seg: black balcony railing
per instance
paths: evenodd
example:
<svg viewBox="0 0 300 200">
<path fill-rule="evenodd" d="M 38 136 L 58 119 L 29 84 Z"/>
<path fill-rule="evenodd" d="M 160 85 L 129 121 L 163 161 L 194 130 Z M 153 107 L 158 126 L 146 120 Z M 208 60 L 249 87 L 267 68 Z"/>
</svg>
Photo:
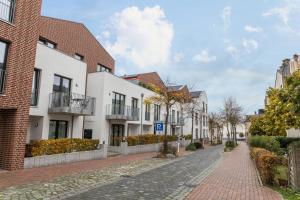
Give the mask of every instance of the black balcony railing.
<svg viewBox="0 0 300 200">
<path fill-rule="evenodd" d="M 116 119 L 132 121 L 138 121 L 139 119 L 140 108 L 135 108 L 128 106 L 127 106 L 120 104 L 110 104 L 106 106 L 106 118 L 109 119 Z"/>
<path fill-rule="evenodd" d="M 51 94 L 50 93 L 49 109 L 49 113 L 54 113 L 69 114 L 74 115 L 89 116 L 94 115 L 96 100 L 95 98 L 89 97 L 84 95 L 72 93 L 56 92 Z"/>
<path fill-rule="evenodd" d="M 39 91 L 38 90 L 34 90 L 33 92 L 32 90 L 31 101 L 31 106 L 37 106 L 38 104 Z"/>
<path fill-rule="evenodd" d="M 0 94 L 3 94 L 4 90 L 5 76 L 5 70 L 0 69 Z"/>
<path fill-rule="evenodd" d="M 15 5 L 15 0 L 0 0 L 0 19 L 10 22 L 14 21 L 13 20 Z"/>
</svg>

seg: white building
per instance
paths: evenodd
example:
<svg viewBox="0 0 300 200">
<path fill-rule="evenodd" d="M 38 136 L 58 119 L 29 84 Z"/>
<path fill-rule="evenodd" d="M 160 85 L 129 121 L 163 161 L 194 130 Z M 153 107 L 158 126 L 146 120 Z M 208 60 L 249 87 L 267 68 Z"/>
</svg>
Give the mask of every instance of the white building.
<svg viewBox="0 0 300 200">
<path fill-rule="evenodd" d="M 46 45 L 39 43 L 37 45 L 36 61 L 32 89 L 32 95 L 30 113 L 29 124 L 27 138 L 27 144 L 32 140 L 53 139 L 70 137 L 77 138 L 82 138 L 83 126 L 83 116 L 93 114 L 95 100 L 85 96 L 86 80 L 86 73 L 87 67 L 85 63 Z"/>
<path fill-rule="evenodd" d="M 237 140 L 245 140 L 246 138 L 246 125 L 244 124 L 239 124 L 238 126 L 237 124 L 236 130 L 237 134 L 236 136 Z M 229 137 L 228 132 L 230 135 L 231 131 L 231 127 L 229 125 L 228 129 L 226 125 L 224 125 L 223 128 L 223 139 L 228 140 Z M 241 132 L 242 134 L 243 137 L 241 137 Z M 230 137 L 232 137 L 231 134 Z"/>
<path fill-rule="evenodd" d="M 153 104 L 145 104 L 145 99 L 158 94 L 137 84 L 106 72 L 96 72 L 88 75 L 87 88 L 87 95 L 96 97 L 96 108 L 94 116 L 85 117 L 85 125 L 84 125 L 86 134 L 90 134 L 95 139 L 99 139 L 103 143 L 107 143 L 112 146 L 119 144 L 119 140 L 123 138 L 123 137 L 147 134 L 163 134 L 163 132 L 155 133 L 154 126 L 155 122 L 163 122 L 166 111 L 164 106 Z M 176 105 L 170 109 L 170 113 L 168 129 L 169 134 L 174 134 L 178 135 L 180 132 L 179 115 L 180 111 Z"/>
<path fill-rule="evenodd" d="M 196 91 L 194 92 L 190 92 L 190 94 L 192 98 L 192 103 L 190 104 L 186 104 L 185 106 L 185 110 L 187 117 L 185 117 L 185 121 L 184 132 L 187 133 L 193 133 L 193 137 L 194 139 L 207 138 L 209 137 L 208 122 L 208 100 L 207 95 L 205 91 Z M 192 125 L 194 130 L 192 132 Z M 194 114 L 191 113 L 194 111 Z M 191 121 L 193 120 L 194 122 Z"/>
</svg>

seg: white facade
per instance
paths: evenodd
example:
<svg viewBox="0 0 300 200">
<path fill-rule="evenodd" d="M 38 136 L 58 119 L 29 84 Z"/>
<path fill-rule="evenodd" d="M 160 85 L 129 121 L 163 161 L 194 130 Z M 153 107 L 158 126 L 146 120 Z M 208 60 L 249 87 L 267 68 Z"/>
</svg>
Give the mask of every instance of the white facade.
<svg viewBox="0 0 300 200">
<path fill-rule="evenodd" d="M 126 80 L 106 72 L 96 72 L 88 75 L 87 88 L 87 95 L 90 96 L 96 97 L 96 105 L 95 115 L 87 117 L 85 119 L 84 129 L 87 130 L 92 131 L 94 139 L 100 139 L 101 143 L 112 144 L 112 135 L 116 134 L 113 129 L 113 126 L 117 126 L 121 125 L 123 127 L 121 137 L 141 135 L 144 134 L 154 134 L 154 104 L 150 104 L 150 119 L 146 121 L 146 113 L 145 115 L 146 106 L 144 100 L 152 96 L 158 95 L 152 91 Z M 132 108 L 132 98 L 137 99 L 138 105 L 138 113 L 139 119 L 132 121 L 125 119 L 117 119 L 111 116 L 107 118 L 108 115 L 111 115 L 111 106 L 114 93 L 125 95 L 125 107 Z M 168 133 L 171 134 L 174 126 L 176 135 L 180 134 L 180 126 L 175 123 L 172 126 L 168 125 Z M 177 122 L 177 112 L 181 112 L 179 106 L 174 106 L 170 110 L 170 116 L 173 110 L 176 114 L 174 121 Z M 161 106 L 160 119 L 159 121 L 164 121 L 164 117 L 166 113 L 165 107 Z M 163 134 L 163 132 L 159 132 L 158 134 Z"/>
<path fill-rule="evenodd" d="M 68 122 L 67 135 L 69 137 L 71 137 L 71 130 L 73 130 L 72 137 L 75 138 L 82 138 L 83 122 L 83 116 L 74 116 L 72 121 L 72 115 L 59 113 L 55 114 L 49 114 L 49 107 L 50 95 L 53 91 L 54 75 L 59 75 L 71 79 L 71 92 L 74 93 L 85 95 L 86 79 L 86 71 L 87 65 L 83 62 L 76 59 L 44 45 L 38 43 L 36 55 L 35 68 L 39 70 L 39 76 L 38 101 L 36 106 L 31 106 L 30 111 L 29 125 L 28 130 L 27 139 L 27 143 L 32 140 L 48 139 L 49 133 L 49 126 L 50 120 L 62 120 Z"/>
<path fill-rule="evenodd" d="M 192 124 L 192 115 L 189 108 L 186 108 L 188 111 L 188 115 L 185 120 L 184 133 L 187 134 L 191 134 L 193 133 L 193 139 L 206 138 L 210 137 L 209 136 L 208 121 L 208 99 L 206 94 L 204 91 L 200 91 L 198 95 L 193 98 L 193 102 L 195 108 L 194 115 L 194 121 L 193 125 Z M 192 130 L 192 125 L 194 129 L 193 131 Z M 186 105 L 186 107 L 190 106 Z"/>
<path fill-rule="evenodd" d="M 239 140 L 243 140 L 246 139 L 246 125 L 242 124 L 240 124 L 236 127 L 237 137 L 235 137 Z M 231 127 L 229 126 L 227 130 L 227 126 L 225 124 L 223 127 L 223 139 L 226 139 L 227 141 L 228 137 L 228 132 L 229 130 L 229 134 L 231 131 Z M 240 137 L 240 133 L 243 133 L 244 137 Z"/>
</svg>

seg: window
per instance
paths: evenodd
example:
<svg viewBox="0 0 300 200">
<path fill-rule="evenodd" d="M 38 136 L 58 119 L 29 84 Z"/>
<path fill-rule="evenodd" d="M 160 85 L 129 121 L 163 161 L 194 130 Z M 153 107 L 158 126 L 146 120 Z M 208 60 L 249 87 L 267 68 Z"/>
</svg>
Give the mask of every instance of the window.
<svg viewBox="0 0 300 200">
<path fill-rule="evenodd" d="M 84 132 L 84 139 L 92 139 L 93 131 L 92 129 L 85 129 Z"/>
<path fill-rule="evenodd" d="M 154 108 L 154 121 L 160 121 L 161 106 L 160 105 L 156 105 L 155 103 Z"/>
<path fill-rule="evenodd" d="M 146 104 L 145 107 L 145 119 L 146 121 L 150 121 L 150 104 Z"/>
<path fill-rule="evenodd" d="M 15 5 L 15 0 L 0 0 L 0 18 L 3 20 L 10 22 L 14 21 L 13 20 Z"/>
<path fill-rule="evenodd" d="M 172 123 L 175 123 L 175 116 L 176 118 L 175 114 L 177 112 L 174 110 L 172 110 L 172 116 L 171 117 Z"/>
<path fill-rule="evenodd" d="M 180 124 L 180 113 L 181 112 L 177 111 L 177 124 Z"/>
<path fill-rule="evenodd" d="M 76 53 L 74 57 L 76 59 L 82 61 L 84 60 L 84 56 L 81 55 Z"/>
<path fill-rule="evenodd" d="M 71 90 L 71 79 L 63 77 L 58 75 L 54 75 L 54 81 L 53 88 L 53 92 L 63 93 L 67 93 L 69 94 Z"/>
<path fill-rule="evenodd" d="M 107 72 L 111 73 L 111 69 L 103 65 L 99 64 L 97 64 L 97 68 L 96 71 L 99 72 Z"/>
<path fill-rule="evenodd" d="M 139 116 L 139 114 L 138 110 L 139 112 L 138 107 L 138 99 L 136 98 L 132 98 L 132 109 L 131 107 L 132 111 L 132 116 L 137 117 Z"/>
<path fill-rule="evenodd" d="M 8 49 L 8 44 L 4 42 L 0 41 L 0 94 L 3 94 L 4 90 L 5 73 L 6 69 L 6 65 Z"/>
<path fill-rule="evenodd" d="M 52 120 L 50 121 L 49 132 L 49 139 L 54 139 L 67 138 L 68 124 L 68 122 L 66 121 Z"/>
<path fill-rule="evenodd" d="M 40 79 L 40 70 L 38 69 L 34 69 L 33 79 L 32 84 L 32 89 L 31 102 L 31 106 L 37 106 L 38 102 L 39 91 Z"/>
<path fill-rule="evenodd" d="M 39 40 L 40 43 L 45 45 L 50 48 L 55 49 L 56 49 L 57 44 L 45 38 L 40 37 Z"/>
<path fill-rule="evenodd" d="M 124 110 L 125 112 L 125 95 L 113 92 L 115 93 L 113 93 L 112 102 L 112 114 L 115 115 L 123 115 L 125 114 Z"/>
<path fill-rule="evenodd" d="M 206 104 L 206 113 L 208 113 L 208 104 Z"/>
<path fill-rule="evenodd" d="M 196 129 L 196 139 L 200 138 L 199 137 L 199 134 L 198 136 L 199 132 L 197 127 Z"/>
<path fill-rule="evenodd" d="M 195 123 L 197 126 L 199 121 L 198 114 L 199 113 L 195 113 Z"/>
<path fill-rule="evenodd" d="M 205 103 L 203 101 L 203 113 L 206 113 L 205 108 Z"/>
</svg>

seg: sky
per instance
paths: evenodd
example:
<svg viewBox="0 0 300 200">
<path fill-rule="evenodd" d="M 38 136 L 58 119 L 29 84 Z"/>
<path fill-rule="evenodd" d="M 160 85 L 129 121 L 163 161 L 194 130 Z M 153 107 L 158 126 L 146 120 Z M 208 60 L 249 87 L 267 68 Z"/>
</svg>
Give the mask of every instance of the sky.
<svg viewBox="0 0 300 200">
<path fill-rule="evenodd" d="M 299 53 L 300 31 L 300 0 L 191 0 L 83 0 L 43 0 L 42 15 L 84 23 L 87 27 L 114 58 L 116 62 L 116 74 L 121 75 L 157 71 L 164 80 L 169 80 L 174 84 L 186 84 L 194 90 L 205 90 L 208 96 L 210 111 L 218 111 L 222 106 L 224 98 L 231 96 L 235 97 L 246 113 L 252 113 L 256 110 L 264 107 L 265 92 L 268 87 L 274 86 L 276 71 L 284 58 L 291 58 L 293 54 Z"/>
</svg>

